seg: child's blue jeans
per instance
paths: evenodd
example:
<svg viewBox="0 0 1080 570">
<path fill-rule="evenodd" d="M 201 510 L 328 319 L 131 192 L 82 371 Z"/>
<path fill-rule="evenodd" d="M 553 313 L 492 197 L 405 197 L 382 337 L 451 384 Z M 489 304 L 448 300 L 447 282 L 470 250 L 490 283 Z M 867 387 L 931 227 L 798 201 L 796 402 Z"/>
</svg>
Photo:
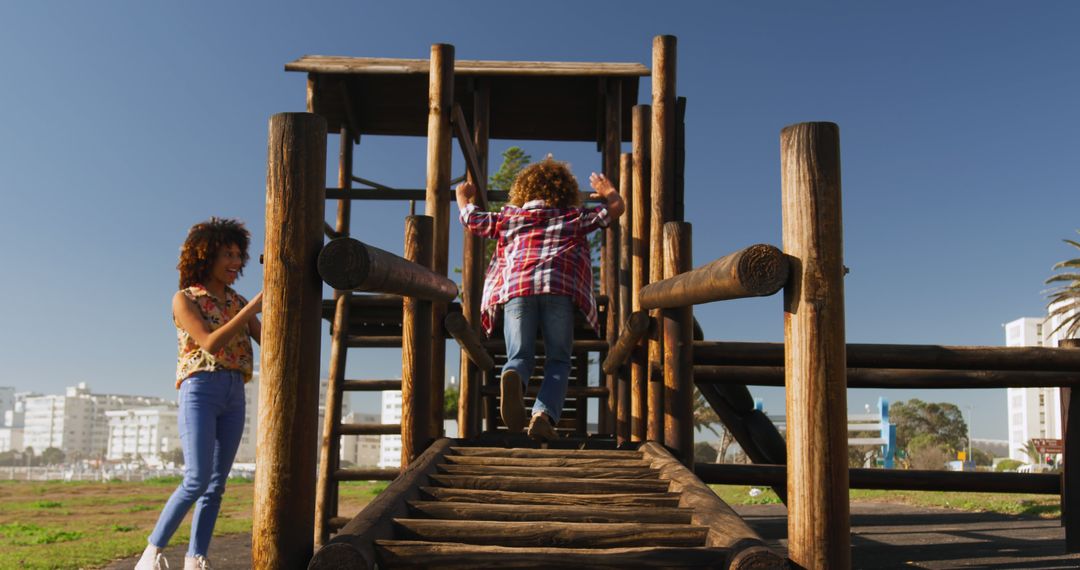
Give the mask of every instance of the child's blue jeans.
<svg viewBox="0 0 1080 570">
<path fill-rule="evenodd" d="M 194 503 L 195 507 L 187 556 L 206 556 L 228 476 L 243 433 L 245 417 L 244 375 L 237 371 L 223 370 L 197 372 L 183 381 L 180 388 L 178 422 L 185 463 L 184 478 L 166 504 L 149 539 L 150 544 L 164 548 Z"/>
<path fill-rule="evenodd" d="M 563 408 L 571 362 L 575 308 L 570 296 L 552 295 L 534 295 L 514 298 L 504 304 L 504 333 L 508 360 L 502 370 L 516 370 L 526 385 L 534 369 L 536 335 L 538 328 L 542 331 L 545 350 L 544 378 L 532 410 L 533 415 L 542 412 L 551 417 L 553 424 L 558 422 Z"/>
</svg>

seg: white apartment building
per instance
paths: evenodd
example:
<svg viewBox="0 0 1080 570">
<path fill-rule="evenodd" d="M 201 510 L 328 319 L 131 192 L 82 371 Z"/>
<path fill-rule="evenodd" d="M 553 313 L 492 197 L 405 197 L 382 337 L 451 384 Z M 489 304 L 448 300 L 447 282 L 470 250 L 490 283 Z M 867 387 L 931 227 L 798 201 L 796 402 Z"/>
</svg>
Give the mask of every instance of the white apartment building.
<svg viewBox="0 0 1080 570">
<path fill-rule="evenodd" d="M 66 388 L 65 395 L 46 395 L 25 397 L 25 413 L 23 439 L 24 447 L 32 448 L 36 455 L 50 447 L 60 448 L 70 459 L 73 454 L 88 458 L 103 456 L 107 452 L 108 440 L 108 423 L 105 412 L 127 408 L 166 404 L 166 400 L 154 397 L 107 394 L 92 394 L 86 383 L 80 383 L 76 386 Z"/>
<path fill-rule="evenodd" d="M 175 449 L 181 448 L 177 417 L 178 410 L 176 405 L 161 405 L 121 410 L 105 411 L 109 426 L 109 434 L 106 458 L 110 460 L 136 460 L 141 458 L 146 464 L 155 467 L 164 467 L 163 455 Z"/>
<path fill-rule="evenodd" d="M 6 411 L 14 411 L 16 402 L 15 387 L 8 387 L 0 386 L 0 417 L 1 419 Z"/>
<path fill-rule="evenodd" d="M 255 370 L 251 381 L 245 387 L 245 420 L 244 431 L 235 461 L 237 463 L 254 463 L 256 456 L 256 448 L 258 424 L 259 394 L 259 371 Z M 321 440 L 325 408 L 326 394 L 328 387 L 328 379 L 320 378 L 317 432 L 317 438 L 313 445 L 318 445 Z M 347 416 L 351 411 L 350 401 L 347 392 L 342 403 L 342 417 Z"/>
<path fill-rule="evenodd" d="M 376 467 L 380 461 L 381 435 L 347 435 L 341 437 L 340 459 L 343 464 L 351 464 L 357 467 Z M 380 414 L 352 412 L 343 416 L 343 423 L 357 423 L 372 424 L 380 422 Z"/>
<path fill-rule="evenodd" d="M 1009 458 L 1026 462 L 1030 460 L 1023 450 L 1028 441 L 1035 438 L 1058 439 L 1062 437 L 1061 420 L 1061 401 L 1059 388 L 1007 388 L 1007 407 L 1009 427 Z M 1063 319 L 1064 315 L 1051 318 L 1027 317 L 1017 319 L 1005 324 L 1006 346 L 1039 346 L 1056 347 L 1060 339 L 1064 338 L 1063 331 L 1052 332 Z"/>
<path fill-rule="evenodd" d="M 395 468 L 401 466 L 401 435 L 381 435 L 378 468 Z M 381 424 L 400 424 L 402 415 L 402 394 L 400 390 L 382 391 L 381 402 Z"/>
</svg>

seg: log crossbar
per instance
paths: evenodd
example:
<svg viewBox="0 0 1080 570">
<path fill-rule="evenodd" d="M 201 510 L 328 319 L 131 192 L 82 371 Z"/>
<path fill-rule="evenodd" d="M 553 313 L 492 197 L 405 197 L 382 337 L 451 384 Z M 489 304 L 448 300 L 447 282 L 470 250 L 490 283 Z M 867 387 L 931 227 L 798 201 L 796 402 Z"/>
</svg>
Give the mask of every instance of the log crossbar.
<svg viewBox="0 0 1080 570">
<path fill-rule="evenodd" d="M 1039 387 L 1080 387 L 1080 375 L 1075 372 L 996 370 L 902 369 L 896 368 L 847 368 L 847 388 L 866 388 L 971 389 Z M 694 367 L 694 381 L 700 384 L 720 384 L 766 386 L 784 386 L 784 368 L 777 366 L 714 366 L 700 365 Z"/>
<path fill-rule="evenodd" d="M 1070 348 L 958 346 L 882 344 L 854 344 L 847 344 L 847 366 L 851 368 L 889 368 L 922 369 L 1080 372 L 1080 350 Z M 726 365 L 781 366 L 784 360 L 784 346 L 780 343 L 697 341 L 694 346 L 695 365 Z"/>
<path fill-rule="evenodd" d="M 334 289 L 398 294 L 438 302 L 449 302 L 458 295 L 457 286 L 446 277 L 391 253 L 351 238 L 340 238 L 331 241 L 324 246 L 318 257 L 318 271 L 321 278 Z"/>
<path fill-rule="evenodd" d="M 603 371 L 607 374 L 615 374 L 618 370 L 630 357 L 634 349 L 649 331 L 652 325 L 652 320 L 646 311 L 634 311 L 628 318 L 615 344 L 611 349 L 603 364 Z"/>
<path fill-rule="evenodd" d="M 494 359 L 483 346 L 483 342 L 476 330 L 471 327 L 462 313 L 449 313 L 444 321 L 446 329 L 458 343 L 471 361 L 483 370 L 492 370 L 495 366 Z"/>
<path fill-rule="evenodd" d="M 647 285 L 639 292 L 641 309 L 676 308 L 722 300 L 773 295 L 783 287 L 789 272 L 789 261 L 780 250 L 774 246 L 765 244 L 755 244 L 685 273 Z"/>
</svg>

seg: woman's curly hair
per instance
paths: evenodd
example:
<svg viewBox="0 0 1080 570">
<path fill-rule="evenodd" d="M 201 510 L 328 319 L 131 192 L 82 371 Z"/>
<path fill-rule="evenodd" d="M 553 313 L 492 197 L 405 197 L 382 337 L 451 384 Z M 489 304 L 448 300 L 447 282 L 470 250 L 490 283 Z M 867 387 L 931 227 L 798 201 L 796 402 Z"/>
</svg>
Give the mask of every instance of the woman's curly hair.
<svg viewBox="0 0 1080 570">
<path fill-rule="evenodd" d="M 196 284 L 202 284 L 208 277 L 219 250 L 223 247 L 236 244 L 241 251 L 242 266 L 238 274 L 242 274 L 242 270 L 249 258 L 248 249 L 250 241 L 250 233 L 239 220 L 213 217 L 209 220 L 192 226 L 182 246 L 177 268 L 180 274 L 179 281 L 179 288 L 184 289 Z"/>
<path fill-rule="evenodd" d="M 518 173 L 509 192 L 509 202 L 519 208 L 529 201 L 541 199 L 545 201 L 548 207 L 563 208 L 579 206 L 581 202 L 578 183 L 572 174 L 567 163 L 554 160 L 550 156 L 541 161 L 527 166 Z"/>
</svg>

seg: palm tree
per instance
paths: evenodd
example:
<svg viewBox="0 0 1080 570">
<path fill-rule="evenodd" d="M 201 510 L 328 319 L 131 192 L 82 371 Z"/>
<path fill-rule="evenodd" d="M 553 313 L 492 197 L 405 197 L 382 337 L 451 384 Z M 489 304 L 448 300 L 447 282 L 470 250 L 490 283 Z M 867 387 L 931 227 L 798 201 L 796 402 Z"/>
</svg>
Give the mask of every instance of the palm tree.
<svg viewBox="0 0 1080 570">
<path fill-rule="evenodd" d="M 1042 454 L 1037 449 L 1033 440 L 1028 440 L 1022 449 L 1023 453 L 1027 456 L 1031 464 L 1040 464 L 1044 462 Z"/>
<path fill-rule="evenodd" d="M 1045 281 L 1049 284 L 1054 283 L 1059 284 L 1048 292 L 1048 305 L 1049 313 L 1048 318 L 1059 316 L 1063 317 L 1062 321 L 1054 329 L 1050 335 L 1064 328 L 1066 338 L 1073 338 L 1080 329 L 1080 273 L 1074 272 L 1080 269 L 1080 257 L 1059 262 L 1053 266 L 1053 270 L 1065 269 L 1074 271 L 1068 271 L 1054 275 Z M 1080 242 L 1068 239 L 1063 239 L 1067 243 L 1080 250 Z"/>
</svg>

